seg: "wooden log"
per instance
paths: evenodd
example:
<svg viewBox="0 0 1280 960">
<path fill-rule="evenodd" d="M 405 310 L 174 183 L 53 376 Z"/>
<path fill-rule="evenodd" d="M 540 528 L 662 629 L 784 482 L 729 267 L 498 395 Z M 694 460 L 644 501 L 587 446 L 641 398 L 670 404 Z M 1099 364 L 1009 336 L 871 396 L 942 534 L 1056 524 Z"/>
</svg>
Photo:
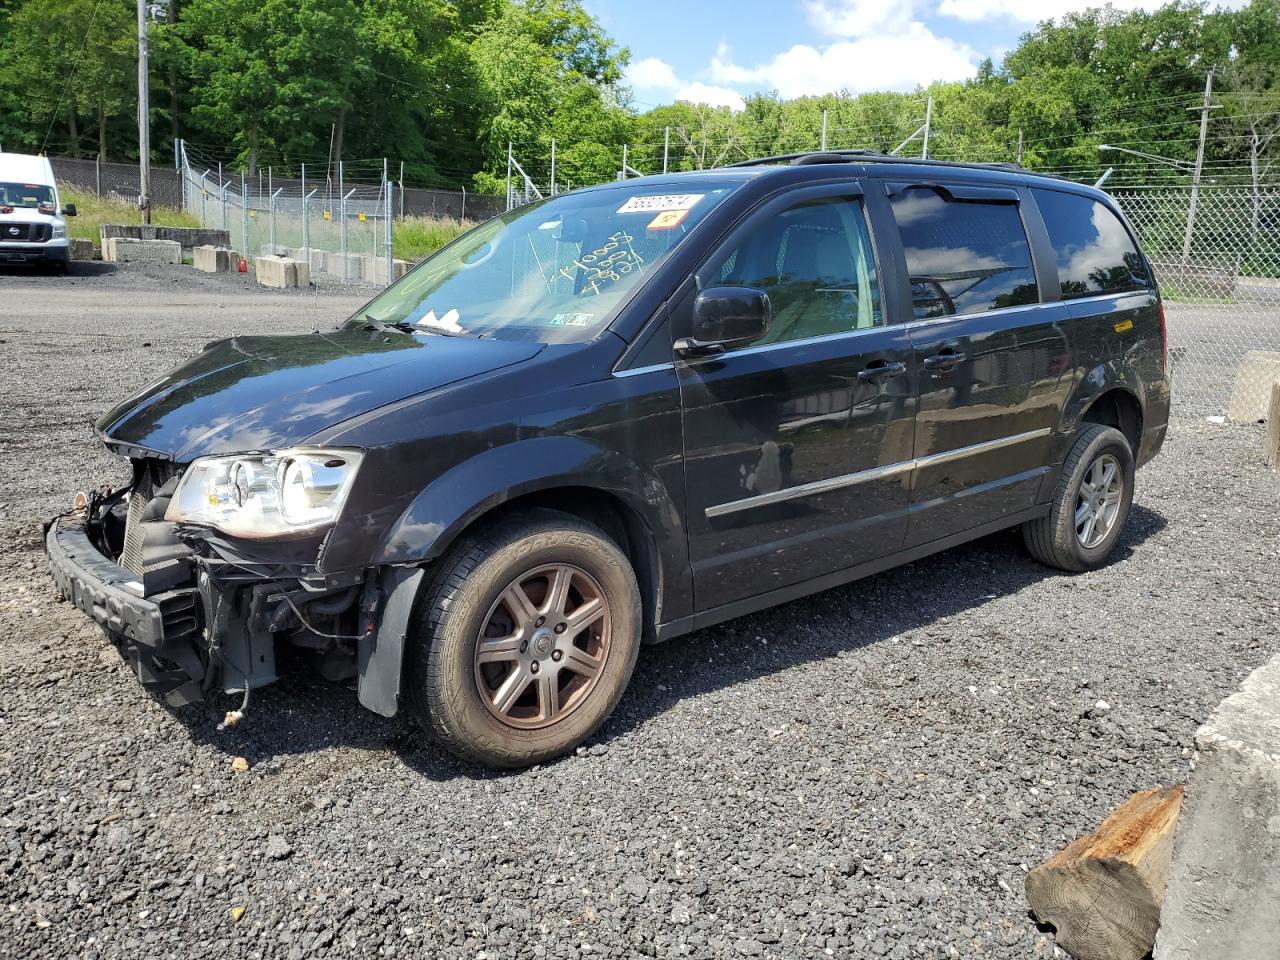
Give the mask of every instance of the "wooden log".
<svg viewBox="0 0 1280 960">
<path fill-rule="evenodd" d="M 1264 442 L 1264 453 L 1273 471 L 1280 471 L 1280 380 L 1272 385 L 1271 390 Z"/>
<path fill-rule="evenodd" d="M 1057 943 L 1078 960 L 1140 960 L 1150 952 L 1155 941 L 1183 787 L 1174 787 L 1137 792 L 1107 818 L 1095 833 L 1079 838 L 1026 876 L 1025 886 L 1028 902 L 1038 921 L 1055 926 Z"/>
</svg>

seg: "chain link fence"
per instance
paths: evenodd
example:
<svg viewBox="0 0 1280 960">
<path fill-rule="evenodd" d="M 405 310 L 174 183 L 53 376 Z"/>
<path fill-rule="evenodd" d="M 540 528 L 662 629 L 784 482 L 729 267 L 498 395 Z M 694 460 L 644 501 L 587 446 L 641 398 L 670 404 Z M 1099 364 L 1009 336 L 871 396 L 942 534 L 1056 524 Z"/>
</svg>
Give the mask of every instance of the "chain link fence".
<svg viewBox="0 0 1280 960">
<path fill-rule="evenodd" d="M 228 230 L 232 246 L 246 261 L 260 255 L 278 254 L 309 263 L 312 272 L 346 282 L 361 282 L 384 285 L 396 277 L 393 243 L 394 185 L 388 180 L 349 182 L 343 165 L 338 164 L 336 177 L 285 179 L 264 170 L 252 177 L 224 170 L 219 163 L 202 164 L 180 147 L 180 167 L 183 208 L 199 220 L 202 226 Z"/>
<path fill-rule="evenodd" d="M 104 199 L 136 206 L 139 201 L 140 174 L 138 164 L 106 162 L 91 158 L 73 158 L 51 157 L 50 161 L 59 184 L 71 184 L 80 190 Z M 150 190 L 153 204 L 173 208 L 182 206 L 182 178 L 178 170 L 152 166 Z"/>
<path fill-rule="evenodd" d="M 1166 306 L 1176 408 L 1179 412 L 1204 415 L 1229 415 L 1233 420 L 1252 421 L 1265 416 L 1272 382 L 1280 378 L 1280 187 L 1228 186 L 1224 187 L 1127 189 L 1112 193 L 1135 226 L 1154 267 Z"/>
</svg>

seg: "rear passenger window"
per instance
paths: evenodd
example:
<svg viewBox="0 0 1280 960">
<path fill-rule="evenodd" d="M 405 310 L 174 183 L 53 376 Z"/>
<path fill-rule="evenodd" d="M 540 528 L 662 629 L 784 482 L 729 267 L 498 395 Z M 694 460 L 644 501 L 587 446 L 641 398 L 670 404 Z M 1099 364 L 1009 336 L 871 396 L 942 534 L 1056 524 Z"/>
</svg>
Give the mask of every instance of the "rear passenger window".
<svg viewBox="0 0 1280 960">
<path fill-rule="evenodd" d="M 1145 288 L 1151 285 L 1145 264 L 1126 228 L 1115 214 L 1103 204 L 1084 196 L 1049 190 L 1035 189 L 1034 194 L 1056 255 L 1061 294 L 1064 299 Z"/>
<path fill-rule="evenodd" d="M 905 250 L 915 318 L 925 318 L 980 313 L 992 309 L 1037 303 L 1038 293 L 1029 244 L 1016 204 L 951 200 L 929 187 L 912 187 L 890 198 Z"/>
</svg>

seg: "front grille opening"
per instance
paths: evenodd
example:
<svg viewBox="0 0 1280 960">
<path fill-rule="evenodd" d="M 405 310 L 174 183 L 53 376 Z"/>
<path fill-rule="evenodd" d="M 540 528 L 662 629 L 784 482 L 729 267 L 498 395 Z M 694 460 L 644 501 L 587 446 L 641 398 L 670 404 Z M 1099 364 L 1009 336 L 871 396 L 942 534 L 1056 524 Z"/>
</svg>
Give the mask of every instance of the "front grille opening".
<svg viewBox="0 0 1280 960">
<path fill-rule="evenodd" d="M 165 483 L 180 471 L 173 462 L 151 458 L 133 459 L 134 479 L 129 496 L 123 549 L 119 562 L 124 568 L 138 574 L 144 573 L 143 547 L 145 532 L 142 522 L 143 513 L 155 494 Z"/>
</svg>

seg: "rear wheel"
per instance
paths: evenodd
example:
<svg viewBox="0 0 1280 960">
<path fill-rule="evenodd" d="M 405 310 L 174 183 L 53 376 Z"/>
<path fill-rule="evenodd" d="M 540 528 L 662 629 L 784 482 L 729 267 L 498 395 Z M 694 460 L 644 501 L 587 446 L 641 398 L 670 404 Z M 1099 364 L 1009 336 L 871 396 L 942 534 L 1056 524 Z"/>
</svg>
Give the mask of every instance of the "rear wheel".
<svg viewBox="0 0 1280 960">
<path fill-rule="evenodd" d="M 1032 556 L 1046 565 L 1073 572 L 1095 569 L 1104 563 L 1121 536 L 1130 509 L 1134 487 L 1134 464 L 1132 451 L 1125 436 L 1113 427 L 1089 423 L 1080 430 L 1062 468 L 1048 515 L 1022 525 L 1024 542 Z"/>
<path fill-rule="evenodd" d="M 542 762 L 572 750 L 600 726 L 616 706 L 632 673 L 640 644 L 640 598 L 635 576 L 622 550 L 602 530 L 571 516 L 546 509 L 521 514 L 465 540 L 445 559 L 416 616 L 406 694 L 409 709 L 434 738 L 457 755 L 492 766 L 515 767 Z"/>
</svg>

